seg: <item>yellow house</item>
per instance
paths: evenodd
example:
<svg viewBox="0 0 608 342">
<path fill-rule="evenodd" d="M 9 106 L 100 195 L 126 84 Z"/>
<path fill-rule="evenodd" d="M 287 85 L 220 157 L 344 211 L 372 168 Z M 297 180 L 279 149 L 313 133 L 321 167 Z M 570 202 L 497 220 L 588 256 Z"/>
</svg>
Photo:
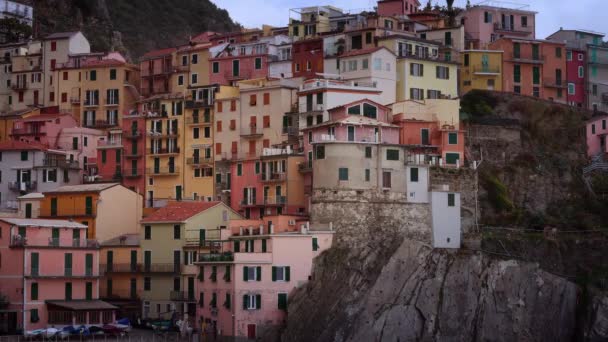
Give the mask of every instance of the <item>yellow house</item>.
<svg viewBox="0 0 608 342">
<path fill-rule="evenodd" d="M 491 50 L 466 50 L 462 52 L 463 57 L 461 60 L 461 89 L 462 95 L 473 89 L 502 91 L 502 67 L 503 51 Z"/>
<path fill-rule="evenodd" d="M 184 199 L 184 172 L 185 158 L 184 147 L 185 142 L 184 97 L 180 94 L 168 94 L 155 96 L 145 101 L 144 108 L 146 116 L 146 145 L 145 149 L 146 175 L 146 207 L 153 207 L 162 206 L 168 199 Z"/>
<path fill-rule="evenodd" d="M 32 116 L 40 115 L 40 108 L 27 108 L 22 110 L 14 111 L 0 113 L 0 142 L 11 140 L 11 134 L 15 121 Z"/>
<path fill-rule="evenodd" d="M 197 309 L 195 287 L 198 268 L 194 264 L 202 250 L 209 251 L 208 246 L 204 243 L 208 239 L 219 239 L 219 230 L 227 227 L 230 220 L 242 218 L 227 205 L 220 202 L 181 201 L 169 203 L 141 221 L 142 227 L 140 234 L 141 249 L 143 254 L 143 276 L 144 288 L 142 293 L 144 318 L 171 318 L 174 312 L 178 312 L 178 318 L 183 313 L 189 313 L 193 318 Z"/>
<path fill-rule="evenodd" d="M 208 62 L 210 55 L 209 48 L 212 44 L 207 43 L 191 46 L 190 45 L 178 49 L 176 53 L 174 72 L 172 75 L 172 89 L 174 93 L 190 93 L 191 87 L 204 86 L 209 84 L 209 77 L 210 71 Z"/>
<path fill-rule="evenodd" d="M 121 58 L 111 52 L 105 59 L 88 61 L 82 65 L 81 106 L 83 110 L 81 122 L 84 127 L 103 129 L 115 128 L 120 125 L 124 114 L 136 107 L 136 103 L 139 99 L 139 67 L 128 64 L 122 60 L 111 57 Z"/>
<path fill-rule="evenodd" d="M 448 98 L 458 98 L 458 64 L 447 60 L 445 55 L 441 53 L 441 43 L 402 35 L 393 35 L 378 39 L 378 45 L 386 47 L 397 55 L 397 84 L 396 101 Z"/>
<path fill-rule="evenodd" d="M 137 232 L 138 222 L 142 215 L 142 204 L 140 195 L 117 183 L 102 183 L 98 184 L 70 185 L 60 187 L 53 191 L 43 193 L 45 198 L 41 201 L 39 218 L 68 219 L 88 225 L 87 238 L 102 241 L 115 237 L 121 234 Z"/>
<path fill-rule="evenodd" d="M 103 278 L 100 281 L 100 289 L 99 298 L 112 304 L 119 308 L 118 317 L 129 317 L 132 321 L 141 316 L 141 295 L 143 288 L 141 258 L 139 243 L 140 236 L 138 232 L 130 234 L 126 234 L 101 242 L 100 249 L 100 274 Z"/>
</svg>

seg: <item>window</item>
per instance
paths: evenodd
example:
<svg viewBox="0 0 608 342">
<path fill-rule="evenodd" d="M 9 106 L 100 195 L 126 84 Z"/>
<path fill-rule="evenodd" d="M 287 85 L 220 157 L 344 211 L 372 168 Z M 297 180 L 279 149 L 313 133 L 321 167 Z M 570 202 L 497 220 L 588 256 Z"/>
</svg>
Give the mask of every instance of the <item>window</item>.
<svg viewBox="0 0 608 342">
<path fill-rule="evenodd" d="M 492 13 L 488 12 L 484 12 L 484 23 L 492 23 Z"/>
<path fill-rule="evenodd" d="M 448 193 L 448 207 L 454 207 L 455 205 L 455 194 L 451 193 Z"/>
<path fill-rule="evenodd" d="M 583 66 L 579 66 L 578 69 L 578 76 L 579 78 L 583 78 L 584 76 L 584 68 Z"/>
<path fill-rule="evenodd" d="M 540 84 L 540 68 L 535 66 L 534 68 L 533 66 L 533 84 L 538 85 L 536 84 Z"/>
<path fill-rule="evenodd" d="M 92 81 L 96 81 L 96 70 L 91 70 L 89 73 L 89 79 Z"/>
<path fill-rule="evenodd" d="M 31 283 L 31 287 L 30 292 L 31 300 L 38 300 L 38 283 Z"/>
<path fill-rule="evenodd" d="M 242 165 L 243 164 L 239 163 L 237 165 L 237 176 L 242 176 Z"/>
<path fill-rule="evenodd" d="M 147 225 L 146 224 L 144 231 L 144 239 L 147 240 L 151 240 L 151 226 Z"/>
<path fill-rule="evenodd" d="M 287 301 L 287 293 L 278 293 L 278 309 L 286 311 L 288 306 Z"/>
<path fill-rule="evenodd" d="M 568 94 L 571 95 L 575 95 L 575 84 L 573 83 L 568 83 Z"/>
<path fill-rule="evenodd" d="M 198 82 L 198 75 L 193 73 L 191 76 L 191 84 L 197 84 Z"/>
<path fill-rule="evenodd" d="M 243 280 L 246 281 L 261 281 L 261 275 L 262 277 L 261 270 L 261 266 L 244 266 L 243 269 Z"/>
<path fill-rule="evenodd" d="M 519 83 L 521 82 L 521 66 L 519 65 L 514 65 L 514 82 Z"/>
<path fill-rule="evenodd" d="M 40 319 L 38 313 L 38 309 L 31 309 L 30 314 L 30 322 L 35 323 L 39 322 Z M 50 322 L 50 319 L 49 320 Z"/>
<path fill-rule="evenodd" d="M 370 146 L 366 146 L 365 149 L 365 158 L 372 158 L 372 147 Z"/>
<path fill-rule="evenodd" d="M 592 124 L 591 127 L 591 133 L 594 134 L 596 133 L 595 124 Z"/>
<path fill-rule="evenodd" d="M 257 97 L 254 93 L 253 95 L 250 95 L 249 104 L 251 106 L 256 106 L 257 104 Z"/>
<path fill-rule="evenodd" d="M 149 277 L 144 277 L 144 291 L 150 291 L 151 289 L 151 278 Z"/>
<path fill-rule="evenodd" d="M 556 47 L 555 50 L 555 54 L 556 58 L 561 58 L 562 56 L 562 51 L 561 47 Z"/>
<path fill-rule="evenodd" d="M 399 150 L 393 149 L 387 149 L 386 154 L 386 160 L 398 161 L 399 159 Z"/>
<path fill-rule="evenodd" d="M 583 61 L 584 59 L 584 55 L 581 53 L 578 54 L 578 59 L 579 61 Z"/>
<path fill-rule="evenodd" d="M 521 86 L 514 86 L 514 93 L 519 94 L 521 94 Z"/>
<path fill-rule="evenodd" d="M 369 69 L 369 60 L 367 59 L 363 59 L 362 62 L 362 70 L 366 70 Z"/>
<path fill-rule="evenodd" d="M 243 296 L 243 309 L 246 310 L 253 310 L 260 309 L 261 307 L 261 295 L 258 294 L 254 295 L 247 295 L 247 294 Z"/>
<path fill-rule="evenodd" d="M 116 80 L 117 76 L 117 70 L 115 69 L 110 69 L 110 80 Z"/>
<path fill-rule="evenodd" d="M 572 61 L 572 51 L 567 51 L 566 55 L 567 61 Z"/>
<path fill-rule="evenodd" d="M 410 99 L 417 100 L 424 100 L 424 90 L 419 88 L 410 88 Z"/>
<path fill-rule="evenodd" d="M 365 38 L 366 42 L 367 45 L 372 44 L 372 41 L 373 37 L 372 32 L 366 32 Z M 393 23 L 388 20 L 385 20 L 385 28 L 386 26 L 386 22 L 390 22 L 391 24 Z"/>
<path fill-rule="evenodd" d="M 268 93 L 264 93 L 263 96 L 263 104 L 265 105 L 269 105 L 270 103 L 270 94 Z"/>
<path fill-rule="evenodd" d="M 184 75 L 179 75 L 177 80 L 178 86 L 184 85 Z"/>
<path fill-rule="evenodd" d="M 342 181 L 348 181 L 348 168 L 339 168 L 339 180 Z"/>
<path fill-rule="evenodd" d="M 368 182 L 370 181 L 371 177 L 371 173 L 370 169 L 365 169 L 365 181 Z"/>
<path fill-rule="evenodd" d="M 198 54 L 193 54 L 192 57 L 192 64 L 198 64 Z"/>
<path fill-rule="evenodd" d="M 528 20 L 527 16 L 522 16 L 521 19 L 521 26 L 523 27 L 527 27 L 528 25 Z M 561 57 L 561 53 L 560 56 L 557 57 Z"/>
<path fill-rule="evenodd" d="M 27 161 L 28 159 L 28 152 L 26 151 L 21 151 L 20 160 L 23 161 Z"/>
<path fill-rule="evenodd" d="M 469 66 L 469 62 L 470 64 L 469 60 L 470 56 L 469 58 L 469 54 L 465 54 L 464 57 L 464 66 Z"/>
<path fill-rule="evenodd" d="M 458 133 L 454 132 L 449 132 L 448 135 L 448 144 L 453 145 L 457 145 L 458 143 Z"/>
<path fill-rule="evenodd" d="M 65 300 L 72 300 L 72 284 L 71 282 L 67 282 L 66 284 L 65 282 Z"/>
<path fill-rule="evenodd" d="M 376 119 L 377 117 L 377 108 L 371 104 L 365 103 L 363 105 L 363 114 L 364 116 L 369 118 Z"/>
<path fill-rule="evenodd" d="M 312 65 L 310 61 L 306 61 L 306 69 L 307 71 L 311 71 L 312 67 Z"/>
<path fill-rule="evenodd" d="M 418 77 L 422 77 L 423 75 L 423 68 L 424 68 L 423 64 L 415 63 L 411 63 L 410 66 L 410 75 Z"/>
<path fill-rule="evenodd" d="M 181 226 L 179 225 L 174 225 L 174 231 L 173 236 L 174 234 L 174 239 L 177 239 L 175 240 L 182 238 L 180 237 L 181 233 Z"/>
<path fill-rule="evenodd" d="M 427 98 L 430 99 L 439 99 L 441 96 L 441 91 L 437 90 L 433 90 L 429 89 L 428 91 L 427 89 Z"/>
<path fill-rule="evenodd" d="M 437 66 L 436 69 L 436 75 L 437 79 L 441 79 L 448 80 L 449 78 L 449 68 L 447 67 L 441 66 Z"/>
<path fill-rule="evenodd" d="M 361 113 L 361 107 L 358 105 L 350 107 L 347 109 L 347 113 L 350 115 L 360 115 Z"/>
<path fill-rule="evenodd" d="M 273 266 L 272 269 L 272 280 L 273 282 L 278 281 L 290 282 L 290 267 L 288 266 L 280 266 L 282 267 L 277 266 Z"/>
<path fill-rule="evenodd" d="M 52 41 L 51 44 L 50 50 L 52 51 L 56 51 L 57 49 L 57 43 L 56 41 Z"/>
<path fill-rule="evenodd" d="M 255 69 L 258 70 L 262 69 L 262 58 L 258 57 L 259 58 L 255 58 Z"/>
<path fill-rule="evenodd" d="M 533 94 L 531 94 L 535 97 L 540 97 L 540 88 L 538 87 L 533 87 Z"/>
<path fill-rule="evenodd" d="M 446 164 L 452 164 L 450 165 L 456 164 L 460 158 L 460 157 L 459 153 L 446 153 L 445 156 Z"/>
<path fill-rule="evenodd" d="M 383 171 L 382 176 L 383 188 L 391 188 L 391 172 L 389 171 Z"/>
<path fill-rule="evenodd" d="M 318 145 L 320 146 L 316 146 L 315 152 L 317 161 L 318 160 L 323 159 L 325 159 L 325 150 L 324 145 Z"/>
<path fill-rule="evenodd" d="M 220 69 L 219 62 L 212 62 L 212 71 L 214 74 L 218 74 L 220 71 Z"/>
<path fill-rule="evenodd" d="M 410 168 L 410 182 L 418 182 L 419 178 L 419 169 L 417 168 Z"/>
</svg>

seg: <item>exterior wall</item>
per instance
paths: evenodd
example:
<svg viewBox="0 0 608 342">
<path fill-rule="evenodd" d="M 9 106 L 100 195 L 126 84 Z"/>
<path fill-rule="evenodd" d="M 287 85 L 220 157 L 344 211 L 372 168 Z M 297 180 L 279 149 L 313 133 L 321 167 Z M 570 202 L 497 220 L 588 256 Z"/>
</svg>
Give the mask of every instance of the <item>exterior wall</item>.
<svg viewBox="0 0 608 342">
<path fill-rule="evenodd" d="M 226 203 L 230 204 L 230 195 L 231 179 L 230 162 L 238 157 L 238 143 L 240 139 L 240 133 L 237 127 L 240 127 L 240 105 L 240 96 L 238 87 L 231 87 L 221 86 L 219 91 L 216 95 L 216 102 L 214 107 L 213 124 L 214 145 L 213 149 L 215 169 L 215 193 L 220 199 Z"/>
<path fill-rule="evenodd" d="M 599 154 L 604 154 L 608 153 L 608 144 L 606 144 L 606 137 L 608 133 L 608 116 L 604 115 L 592 119 L 587 122 L 586 129 L 587 153 L 590 158 Z"/>
<path fill-rule="evenodd" d="M 568 84 L 567 95 L 567 100 L 568 104 L 579 107 L 586 107 L 586 68 L 587 60 L 585 51 L 581 50 L 569 49 L 567 51 L 567 72 L 567 80 Z M 579 71 L 582 67 L 582 76 Z"/>
<path fill-rule="evenodd" d="M 176 64 L 174 70 L 176 71 L 171 75 L 171 80 L 173 92 L 177 93 L 188 92 L 188 86 L 198 86 L 210 84 L 210 65 L 208 61 L 210 57 L 210 53 L 207 44 L 179 50 L 176 54 Z M 196 75 L 196 83 L 193 83 L 193 75 Z M 182 85 L 179 81 L 181 75 L 183 79 Z M 186 59 L 186 63 L 184 65 L 184 58 Z M 195 61 L 195 54 L 196 56 L 196 64 Z"/>
<path fill-rule="evenodd" d="M 145 196 L 146 181 L 145 176 L 146 165 L 145 160 L 146 148 L 146 134 L 147 130 L 145 117 L 140 114 L 133 113 L 132 115 L 127 115 L 123 117 L 122 125 L 123 163 L 122 176 L 123 174 L 122 184 L 133 191 Z"/>
<path fill-rule="evenodd" d="M 214 101 L 211 99 L 209 103 L 196 109 L 190 109 L 186 108 L 186 123 L 184 132 L 185 138 L 185 149 L 184 153 L 186 160 L 183 166 L 185 193 L 183 197 L 197 199 L 195 198 L 215 199 L 214 186 L 215 179 L 214 166 L 214 155 L 213 146 L 214 138 L 213 115 L 214 117 L 213 109 Z M 194 124 L 193 113 L 197 111 L 198 119 L 198 123 Z M 194 152 L 197 149 L 199 156 L 197 161 Z M 198 131 L 198 137 L 195 139 L 195 130 Z"/>
<path fill-rule="evenodd" d="M 588 109 L 605 112 L 608 112 L 608 85 L 606 84 L 608 79 L 608 48 L 597 45 L 588 46 L 587 54 L 588 70 L 587 69 L 588 90 L 587 97 Z"/>
<path fill-rule="evenodd" d="M 43 115 L 16 120 L 13 125 L 12 134 L 12 138 L 15 140 L 27 142 L 38 142 L 51 147 L 55 147 L 61 130 L 65 128 L 75 127 L 79 124 L 71 115 L 49 115 L 45 117 L 45 113 Z"/>
<path fill-rule="evenodd" d="M 425 31 L 418 33 L 418 37 L 435 42 L 439 42 L 447 48 L 444 54 L 450 51 L 450 59 L 446 55 L 445 59 L 449 61 L 462 62 L 460 54 L 465 48 L 465 32 L 464 25 L 452 28 L 444 28 Z M 446 39 L 448 36 L 448 32 L 451 39 Z"/>
<path fill-rule="evenodd" d="M 324 73 L 323 64 L 324 60 L 323 45 L 323 39 L 317 39 L 305 40 L 293 43 L 292 52 L 293 59 L 292 64 L 292 71 L 293 77 L 299 77 L 310 78 L 315 77 L 317 73 Z"/>
<path fill-rule="evenodd" d="M 137 264 L 141 264 L 142 257 L 139 246 L 102 246 L 100 250 L 100 268 L 103 272 L 103 276 L 100 280 L 100 288 L 99 295 L 101 299 L 109 301 L 119 299 L 127 300 L 131 299 L 135 300 L 143 291 L 143 281 L 141 273 L 133 272 L 124 272 L 131 265 L 131 252 L 137 253 Z M 131 281 L 134 278 L 136 282 L 136 292 L 137 296 L 134 298 L 131 297 Z M 112 266 L 108 267 L 108 252 L 111 252 L 113 260 Z M 113 287 L 109 293 L 108 283 L 110 279 Z M 111 272 L 115 269 L 120 272 Z"/>
<path fill-rule="evenodd" d="M 397 101 L 411 100 L 411 88 L 423 89 L 424 98 L 428 98 L 428 91 L 433 90 L 440 91 L 441 95 L 450 98 L 458 98 L 458 66 L 453 63 L 429 60 L 415 59 L 399 59 L 397 65 Z M 411 75 L 411 63 L 423 64 L 423 76 L 415 76 Z M 437 77 L 436 68 L 440 66 L 449 68 L 449 74 L 448 79 L 440 79 Z"/>
<path fill-rule="evenodd" d="M 12 65 L 11 86 L 13 90 L 11 105 L 11 110 L 23 110 L 31 106 L 40 105 L 44 104 L 44 73 L 43 62 L 39 42 L 35 42 L 28 45 L 28 48 L 19 55 L 12 58 Z"/>
<path fill-rule="evenodd" d="M 46 193 L 45 196 L 40 205 L 40 217 L 43 218 L 62 218 L 60 219 L 70 218 L 74 221 L 79 222 L 88 226 L 87 233 L 87 237 L 91 239 L 97 238 L 97 223 L 95 217 L 97 213 L 97 207 L 95 204 L 99 202 L 99 193 L 66 193 L 62 194 L 58 193 Z M 86 197 L 92 197 L 93 208 L 92 215 L 86 214 Z M 51 215 L 51 202 L 52 198 L 57 198 L 57 215 Z"/>
<path fill-rule="evenodd" d="M 242 80 L 261 78 L 267 77 L 269 69 L 268 64 L 270 60 L 269 55 L 265 54 L 254 54 L 250 55 L 244 55 L 233 57 L 231 56 L 215 58 L 210 58 L 209 60 L 211 71 L 209 80 L 211 84 L 230 85 L 237 81 Z M 234 60 L 239 60 L 239 65 L 238 74 L 234 74 L 233 63 Z M 255 62 L 256 58 L 261 58 L 261 69 L 255 69 Z M 217 73 L 213 72 L 212 66 L 214 62 L 219 63 L 219 68 Z"/>
<path fill-rule="evenodd" d="M 97 211 L 96 224 L 98 228 L 95 237 L 100 240 L 106 240 L 123 234 L 138 233 L 139 221 L 142 216 L 142 211 L 143 205 L 141 195 L 138 194 L 120 185 L 112 187 L 101 192 L 97 204 Z"/>
<path fill-rule="evenodd" d="M 429 193 L 430 185 L 430 176 L 428 167 L 420 165 L 411 165 L 406 167 L 406 179 L 407 197 L 407 201 L 411 203 L 429 203 L 430 199 Z M 412 172 L 412 169 L 417 169 L 418 175 L 418 180 L 413 180 L 411 176 Z"/>
<path fill-rule="evenodd" d="M 174 49 L 168 49 L 166 53 L 155 55 L 152 57 L 144 57 L 140 64 L 141 79 L 140 84 L 140 94 L 144 97 L 148 97 L 153 95 L 170 93 L 172 91 L 171 74 L 173 71 L 173 65 L 175 65 L 175 61 Z"/>
<path fill-rule="evenodd" d="M 467 40 L 467 49 L 486 49 L 487 45 L 502 36 L 509 36 L 528 39 L 535 39 L 535 12 L 488 6 L 473 6 L 458 16 L 457 20 L 464 20 L 465 31 L 472 37 Z M 503 14 L 506 16 L 514 15 L 514 27 L 510 28 L 510 24 L 503 28 L 502 19 Z M 492 15 L 490 22 L 485 22 L 486 11 Z M 527 27 L 522 27 L 522 16 L 527 17 Z"/>
<path fill-rule="evenodd" d="M 420 4 L 418 0 L 385 0 L 383 1 L 378 1 L 378 14 L 384 16 L 394 16 L 405 15 L 418 12 Z"/>
<path fill-rule="evenodd" d="M 467 50 L 462 52 L 464 56 L 469 56 L 461 58 L 461 93 L 465 94 L 471 90 L 475 89 L 482 90 L 491 90 L 502 91 L 503 82 L 502 75 L 503 55 L 502 51 L 480 50 Z M 487 61 L 487 65 L 482 64 L 485 59 Z M 468 57 L 468 65 L 465 64 Z"/>
<path fill-rule="evenodd" d="M 63 128 L 60 133 L 55 146 L 60 149 L 66 152 L 68 160 L 74 160 L 78 162 L 82 169 L 83 173 L 87 173 L 88 162 L 97 157 L 97 148 L 99 139 L 105 135 L 102 131 L 78 127 L 72 127 L 70 128 Z M 73 139 L 77 138 L 77 149 L 73 149 Z"/>
<path fill-rule="evenodd" d="M 460 248 L 461 232 L 461 220 L 460 213 L 461 209 L 459 193 L 453 193 L 433 191 L 431 195 L 433 238 L 433 248 Z M 450 207 L 448 199 L 449 194 L 454 196 L 454 205 Z"/>
<path fill-rule="evenodd" d="M 446 99 L 434 100 L 428 99 L 423 102 L 415 101 L 409 101 L 399 102 L 392 105 L 392 112 L 394 116 L 403 113 L 406 119 L 426 121 L 437 121 L 439 126 L 448 125 L 454 125 L 456 129 L 460 129 L 459 115 L 460 105 L 460 101 L 455 99 L 451 100 Z"/>
</svg>

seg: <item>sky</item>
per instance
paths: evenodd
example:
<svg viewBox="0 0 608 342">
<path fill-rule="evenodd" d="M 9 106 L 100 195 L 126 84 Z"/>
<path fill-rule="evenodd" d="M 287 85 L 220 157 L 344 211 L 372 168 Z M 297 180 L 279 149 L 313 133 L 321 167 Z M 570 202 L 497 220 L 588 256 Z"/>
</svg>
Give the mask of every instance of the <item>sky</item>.
<svg viewBox="0 0 608 342">
<path fill-rule="evenodd" d="M 532 0 L 528 1 L 514 0 L 509 0 L 510 3 L 528 4 L 530 9 L 537 12 L 537 38 L 545 38 L 562 27 L 566 29 L 579 29 L 600 32 L 608 34 L 608 21 L 606 15 L 608 11 L 608 0 L 578 0 L 574 2 L 566 0 Z M 374 8 L 376 0 L 320 0 L 316 1 L 308 0 L 211 0 L 219 7 L 228 10 L 233 19 L 248 28 L 259 27 L 263 24 L 268 24 L 274 26 L 287 26 L 289 15 L 289 9 L 317 5 L 332 5 L 347 10 L 359 11 Z M 465 7 L 467 0 L 455 0 L 455 6 Z M 431 0 L 433 5 L 437 2 L 442 6 L 446 1 Z M 471 0 L 471 4 L 479 3 L 479 0 Z M 421 0 L 421 4 L 426 5 L 427 0 Z"/>
</svg>

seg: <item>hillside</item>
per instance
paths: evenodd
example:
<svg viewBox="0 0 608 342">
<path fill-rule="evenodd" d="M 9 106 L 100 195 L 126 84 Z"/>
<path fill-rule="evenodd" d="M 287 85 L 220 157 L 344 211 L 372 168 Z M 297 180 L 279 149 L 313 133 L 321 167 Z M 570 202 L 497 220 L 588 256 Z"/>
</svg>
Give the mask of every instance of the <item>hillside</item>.
<svg viewBox="0 0 608 342">
<path fill-rule="evenodd" d="M 90 41 L 94 51 L 118 50 L 124 52 L 134 61 L 147 51 L 186 43 L 189 37 L 204 31 L 228 32 L 238 28 L 238 24 L 232 21 L 227 11 L 220 9 L 208 0 L 182 0 L 178 2 L 167 0 L 36 0 L 34 4 L 38 35 L 43 36 L 50 33 L 60 31 L 82 30 Z"/>
</svg>

